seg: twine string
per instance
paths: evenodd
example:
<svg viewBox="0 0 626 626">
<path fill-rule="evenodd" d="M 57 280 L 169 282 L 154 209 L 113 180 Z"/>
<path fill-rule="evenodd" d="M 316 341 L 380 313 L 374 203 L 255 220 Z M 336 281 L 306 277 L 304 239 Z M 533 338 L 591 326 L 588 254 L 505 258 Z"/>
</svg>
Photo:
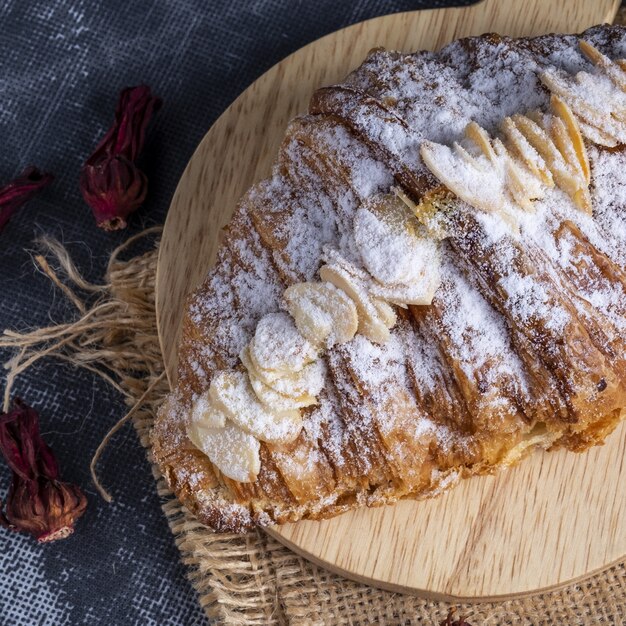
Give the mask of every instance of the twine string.
<svg viewBox="0 0 626 626">
<path fill-rule="evenodd" d="M 85 303 L 78 297 L 76 293 L 58 278 L 57 274 L 53 271 L 45 257 L 41 253 L 34 256 L 35 262 L 39 265 L 44 274 L 48 276 L 52 281 L 65 295 L 75 306 L 82 315 L 84 315 L 86 311 Z"/>
<path fill-rule="evenodd" d="M 139 239 L 159 233 L 163 227 L 157 226 L 146 230 L 128 239 L 114 250 L 108 262 L 104 284 L 98 285 L 87 281 L 76 267 L 65 247 L 60 242 L 45 235 L 36 241 L 44 253 L 53 259 L 59 270 L 55 270 L 44 254 L 33 254 L 33 262 L 72 303 L 81 316 L 75 321 L 32 330 L 22 333 L 6 329 L 0 339 L 0 347 L 17 351 L 4 365 L 7 373 L 3 396 L 3 412 L 9 410 L 13 389 L 17 378 L 43 357 L 50 356 L 97 374 L 121 393 L 131 408 L 108 432 L 100 443 L 90 463 L 90 472 L 97 491 L 108 503 L 113 500 L 98 478 L 96 468 L 99 459 L 117 431 L 141 410 L 150 396 L 165 377 L 158 342 L 135 342 L 136 333 L 153 337 L 154 315 L 153 288 L 142 278 L 154 275 L 156 260 L 154 253 L 138 257 L 127 263 L 119 261 L 119 256 Z M 98 298 L 89 306 L 77 293 L 77 289 Z M 143 387 L 145 379 L 149 383 L 138 399 L 135 390 Z"/>
<path fill-rule="evenodd" d="M 112 497 L 106 489 L 104 488 L 97 475 L 96 466 L 100 457 L 117 431 L 125 425 L 145 403 L 147 397 L 152 393 L 155 388 L 164 378 L 166 372 L 162 372 L 148 387 L 133 406 L 108 432 L 102 440 L 92 458 L 90 465 L 90 471 L 93 482 L 97 490 L 103 499 L 109 503 L 112 502 Z"/>
</svg>

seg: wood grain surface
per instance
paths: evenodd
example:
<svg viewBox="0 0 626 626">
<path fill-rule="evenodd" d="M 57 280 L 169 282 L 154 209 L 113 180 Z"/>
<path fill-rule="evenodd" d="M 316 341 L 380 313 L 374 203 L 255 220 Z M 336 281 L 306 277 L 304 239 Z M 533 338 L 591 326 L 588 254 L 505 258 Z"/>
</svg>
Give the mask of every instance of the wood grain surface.
<svg viewBox="0 0 626 626">
<path fill-rule="evenodd" d="M 270 533 L 297 552 L 333 571 L 382 587 L 434 597 L 474 599 L 509 597 L 551 588 L 590 574 L 626 556 L 626 423 L 622 424 L 605 445 L 582 455 L 563 452 L 534 455 L 518 467 L 496 476 L 471 479 L 440 499 L 353 512 L 325 522 L 302 522 L 272 529 Z M 223 114 L 200 143 L 181 178 L 170 207 L 161 244 L 157 274 L 157 322 L 169 383 L 175 384 L 179 330 L 186 296 L 203 278 L 215 258 L 219 228 L 228 222 L 240 197 L 255 182 L 268 175 L 289 119 L 305 111 L 315 88 L 338 81 L 359 64 L 375 45 L 398 50 L 436 49 L 458 37 L 493 32 L 514 36 L 530 36 L 550 32 L 577 32 L 597 23 L 613 21 L 620 0 L 486 0 L 472 7 L 402 13 L 369 20 L 324 37 L 286 58 L 253 83 Z"/>
</svg>

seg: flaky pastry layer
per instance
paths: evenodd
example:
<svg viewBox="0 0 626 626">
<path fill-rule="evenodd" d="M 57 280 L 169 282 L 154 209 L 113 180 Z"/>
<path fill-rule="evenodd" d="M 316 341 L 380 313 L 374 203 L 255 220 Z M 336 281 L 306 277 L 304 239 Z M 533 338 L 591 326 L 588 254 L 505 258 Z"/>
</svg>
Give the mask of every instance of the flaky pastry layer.
<svg viewBox="0 0 626 626">
<path fill-rule="evenodd" d="M 308 114 L 290 123 L 271 177 L 255 185 L 243 198 L 224 236 L 215 267 L 187 302 L 179 358 L 178 384 L 161 408 L 153 433 L 154 455 L 171 487 L 200 520 L 219 531 L 243 531 L 253 526 L 330 517 L 358 506 L 376 506 L 402 499 L 434 497 L 464 478 L 515 464 L 534 449 L 566 448 L 578 452 L 600 443 L 619 424 L 626 401 L 626 158 L 622 144 L 608 150 L 588 143 L 593 216 L 574 210 L 557 188 L 520 220 L 520 233 L 510 233 L 496 215 L 485 215 L 451 196 L 422 164 L 418 150 L 424 141 L 452 143 L 472 120 L 495 134 L 503 117 L 549 107 L 550 94 L 539 78 L 547 69 L 569 73 L 593 70 L 575 36 L 555 35 L 519 40 L 487 35 L 454 42 L 438 52 L 399 53 L 376 50 L 341 84 L 316 91 Z M 255 482 L 242 484 L 223 476 L 186 436 L 192 399 L 206 390 L 216 370 L 242 367 L 238 357 L 262 315 L 279 309 L 285 288 L 296 282 L 316 279 L 323 245 L 339 246 L 363 200 L 398 186 L 415 203 L 446 214 L 447 237 L 442 244 L 442 281 L 431 306 L 397 308 L 398 321 L 388 342 L 380 346 L 360 336 L 325 353 L 326 381 L 317 406 L 305 409 L 303 431 L 293 443 L 281 446 L 261 443 L 261 470 Z M 626 58 L 626 32 L 620 27 L 594 27 L 580 36 L 612 59 Z"/>
</svg>

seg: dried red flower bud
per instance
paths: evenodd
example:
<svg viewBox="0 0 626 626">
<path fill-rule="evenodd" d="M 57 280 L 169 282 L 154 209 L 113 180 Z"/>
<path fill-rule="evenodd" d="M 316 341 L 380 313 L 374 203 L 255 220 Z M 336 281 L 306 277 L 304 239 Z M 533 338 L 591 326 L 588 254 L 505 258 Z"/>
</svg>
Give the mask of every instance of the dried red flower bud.
<svg viewBox="0 0 626 626">
<path fill-rule="evenodd" d="M 139 207 L 145 199 L 147 191 L 147 177 L 136 165 L 136 160 L 143 147 L 146 130 L 152 115 L 160 109 L 162 103 L 160 99 L 152 95 L 149 86 L 142 85 L 128 88 L 121 91 L 116 111 L 114 123 L 83 166 L 80 176 L 80 186 L 85 201 L 92 209 L 98 226 L 106 230 L 116 230 L 126 227 L 128 215 Z"/>
<path fill-rule="evenodd" d="M 0 233 L 3 230 L 6 224 L 16 211 L 44 187 L 51 183 L 54 178 L 52 174 L 42 172 L 35 167 L 31 166 L 25 169 L 17 178 L 0 188 Z"/>
<path fill-rule="evenodd" d="M 0 503 L 0 525 L 19 531 L 31 533 L 40 543 L 65 538 L 73 532 L 75 522 L 84 512 L 88 501 L 79 487 L 59 480 L 59 467 L 53 452 L 40 436 L 38 415 L 35 410 L 29 407 L 19 399 L 15 399 L 12 409 L 7 413 L 0 414 L 0 450 L 13 473 L 4 514 Z"/>
<path fill-rule="evenodd" d="M 127 224 L 127 216 L 136 209 L 144 202 L 147 192 L 147 179 L 144 173 L 137 168 L 135 164 L 122 157 L 109 157 L 95 166 L 85 166 L 82 171 L 80 180 L 82 193 L 85 200 L 92 208 L 98 226 L 106 230 L 112 231 L 124 228 Z"/>
</svg>

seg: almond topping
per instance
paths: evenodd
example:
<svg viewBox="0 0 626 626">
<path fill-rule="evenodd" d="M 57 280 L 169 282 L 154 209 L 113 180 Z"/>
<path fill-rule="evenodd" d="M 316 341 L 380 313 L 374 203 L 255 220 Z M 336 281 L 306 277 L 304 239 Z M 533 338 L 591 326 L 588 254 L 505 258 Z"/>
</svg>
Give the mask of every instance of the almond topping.
<svg viewBox="0 0 626 626">
<path fill-rule="evenodd" d="M 314 361 L 317 357 L 318 349 L 300 333 L 291 317 L 288 313 L 282 311 L 268 314 L 261 318 L 257 325 L 254 337 L 250 343 L 250 355 L 254 362 L 263 370 L 274 371 L 280 374 L 300 371 L 306 365 Z"/>
<path fill-rule="evenodd" d="M 354 233 L 356 246 L 370 277 L 366 275 L 364 282 L 368 283 L 370 293 L 400 305 L 423 303 L 431 300 L 433 283 L 438 280 L 438 272 L 439 260 L 437 243 L 422 234 L 423 230 L 415 217 L 400 199 L 391 195 L 379 195 L 369 199 L 356 213 L 354 220 Z"/>
<path fill-rule="evenodd" d="M 518 129 L 541 156 L 549 168 L 558 186 L 565 191 L 579 208 L 588 214 L 591 210 L 591 198 L 582 174 L 579 174 L 579 167 L 575 165 L 571 167 L 559 151 L 545 129 L 527 117 L 520 115 L 514 115 L 512 119 Z"/>
<path fill-rule="evenodd" d="M 586 57 L 606 74 L 617 87 L 623 91 L 626 91 L 626 74 L 625 69 L 619 62 L 615 63 L 603 54 L 592 45 L 584 40 L 579 40 L 580 49 Z"/>
<path fill-rule="evenodd" d="M 584 94 L 588 88 L 576 83 L 570 83 L 553 72 L 543 72 L 540 77 L 543 83 L 549 88 L 551 92 L 561 97 L 570 107 L 574 113 L 586 124 L 581 126 L 581 131 L 585 132 L 586 125 L 601 129 L 601 135 L 607 135 L 621 143 L 626 143 L 626 131 L 611 113 L 611 102 L 603 100 L 601 105 L 596 99 L 596 107 L 590 105 L 585 98 L 577 93 L 577 90 Z M 580 72 L 578 78 L 579 82 L 584 77 L 586 73 Z M 593 141 L 592 137 L 587 138 Z"/>
<path fill-rule="evenodd" d="M 476 122 L 472 121 L 467 126 L 465 130 L 465 136 L 476 144 L 481 151 L 495 167 L 500 167 L 500 161 L 492 145 L 491 140 L 487 132 L 480 126 Z"/>
<path fill-rule="evenodd" d="M 461 144 L 455 141 L 452 145 L 454 154 L 462 161 L 466 163 L 471 169 L 484 172 L 489 172 L 491 168 L 488 161 L 472 154 Z"/>
<path fill-rule="evenodd" d="M 196 423 L 204 427 L 215 428 L 223 428 L 226 422 L 226 417 L 223 412 L 216 408 L 211 401 L 209 394 L 206 392 L 197 398 L 193 405 L 191 419 L 191 423 Z"/>
<path fill-rule="evenodd" d="M 567 104 L 558 96 L 552 94 L 551 99 L 551 106 L 553 111 L 564 124 L 575 152 L 580 168 L 584 176 L 586 184 L 590 185 L 590 167 L 586 150 L 580 128 L 573 113 Z"/>
<path fill-rule="evenodd" d="M 611 148 L 617 146 L 620 142 L 618 138 L 592 125 L 588 124 L 581 120 L 579 120 L 579 126 L 583 135 L 591 142 L 600 145 Z"/>
<path fill-rule="evenodd" d="M 552 140 L 562 156 L 564 161 L 577 173 L 585 184 L 588 184 L 586 174 L 581 164 L 564 122 L 559 117 L 555 117 L 551 120 L 550 135 Z"/>
<path fill-rule="evenodd" d="M 262 403 L 255 394 L 249 379 L 245 372 L 230 370 L 225 370 L 217 373 L 211 382 L 209 392 L 211 399 L 217 408 L 223 411 L 229 419 L 242 429 L 261 440 L 273 443 L 287 443 L 297 438 L 302 426 L 301 414 L 298 410 L 279 411 L 271 409 Z"/>
<path fill-rule="evenodd" d="M 548 187 L 553 187 L 554 183 L 552 175 L 544 160 L 534 147 L 529 142 L 525 136 L 517 127 L 512 118 L 506 117 L 502 124 L 502 129 L 506 136 L 509 143 L 509 148 L 512 148 L 522 160 L 528 169 Z"/>
<path fill-rule="evenodd" d="M 210 428 L 198 423 L 192 423 L 188 431 L 188 436 L 192 443 L 207 456 L 212 463 L 227 477 L 238 482 L 254 482 L 260 470 L 260 443 L 256 438 L 242 430 L 232 423 L 227 423 L 222 429 Z"/>
<path fill-rule="evenodd" d="M 284 294 L 287 309 L 294 319 L 298 329 L 307 340 L 313 344 L 329 346 L 339 343 L 350 341 L 356 333 L 358 328 L 358 319 L 356 306 L 350 297 L 330 283 L 324 282 L 307 282 L 291 285 Z"/>
<path fill-rule="evenodd" d="M 359 323 L 358 330 L 374 342 L 383 343 L 389 339 L 389 330 L 372 301 L 366 287 L 359 280 L 357 276 L 336 265 L 324 265 L 320 270 L 320 277 L 324 280 L 329 282 L 345 292 L 355 303 L 358 313 Z"/>
<path fill-rule="evenodd" d="M 420 153 L 424 162 L 430 171 L 449 189 L 461 199 L 473 206 L 488 212 L 500 212 L 505 204 L 505 198 L 503 192 L 503 182 L 497 171 L 485 161 L 482 165 L 457 143 L 453 150 L 446 146 L 425 140 L 421 145 Z"/>
<path fill-rule="evenodd" d="M 323 387 L 324 377 L 324 366 L 323 361 L 319 360 L 307 365 L 301 371 L 282 375 L 278 377 L 270 375 L 268 378 L 267 372 L 258 368 L 251 359 L 248 347 L 245 347 L 240 356 L 242 363 L 247 370 L 251 380 L 255 378 L 260 380 L 266 385 L 280 394 L 297 398 L 306 395 L 317 396 Z"/>
<path fill-rule="evenodd" d="M 383 322 L 388 328 L 392 328 L 396 324 L 397 320 L 397 316 L 392 306 L 389 305 L 386 301 L 379 299 L 374 299 L 373 303 L 379 315 Z"/>
<path fill-rule="evenodd" d="M 535 208 L 532 201 L 543 196 L 540 181 L 536 176 L 515 161 L 508 152 L 501 140 L 496 138 L 493 142 L 494 151 L 502 161 L 504 163 L 508 189 L 514 201 L 525 210 L 529 212 L 534 212 Z"/>
<path fill-rule="evenodd" d="M 280 411 L 290 411 L 295 409 L 304 408 L 318 403 L 314 395 L 304 394 L 299 396 L 293 395 L 283 395 L 264 383 L 258 378 L 250 375 L 250 383 L 257 397 L 264 405 L 273 410 Z"/>
</svg>

